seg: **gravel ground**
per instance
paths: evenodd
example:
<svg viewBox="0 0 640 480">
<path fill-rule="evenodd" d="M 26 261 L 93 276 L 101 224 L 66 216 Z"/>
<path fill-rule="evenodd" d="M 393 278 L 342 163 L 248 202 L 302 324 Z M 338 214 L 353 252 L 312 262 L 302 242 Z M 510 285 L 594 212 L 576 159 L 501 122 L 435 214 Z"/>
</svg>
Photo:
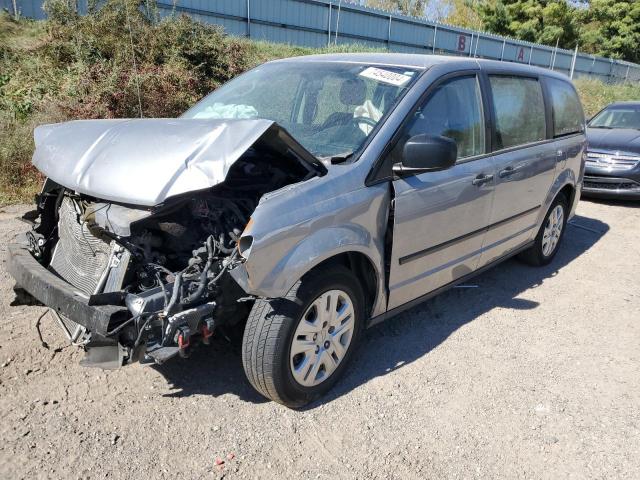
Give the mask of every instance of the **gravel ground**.
<svg viewBox="0 0 640 480">
<path fill-rule="evenodd" d="M 42 348 L 33 326 L 43 307 L 11 307 L 13 282 L 5 270 L 6 241 L 26 226 L 13 218 L 25 208 L 8 206 L 0 211 L 2 262 L 0 269 L 0 478 L 403 478 L 640 478 L 640 279 L 639 208 L 631 204 L 582 202 L 553 264 L 540 270 L 510 261 L 470 281 L 475 288 L 456 288 L 368 331 L 347 374 L 330 395 L 303 411 L 293 411 L 258 397 L 244 378 L 238 346 L 220 339 L 191 358 L 156 367 L 136 365 L 108 372 L 78 366 L 82 353 L 67 344 L 50 316 L 43 320 L 43 333 L 51 349 Z"/>
</svg>

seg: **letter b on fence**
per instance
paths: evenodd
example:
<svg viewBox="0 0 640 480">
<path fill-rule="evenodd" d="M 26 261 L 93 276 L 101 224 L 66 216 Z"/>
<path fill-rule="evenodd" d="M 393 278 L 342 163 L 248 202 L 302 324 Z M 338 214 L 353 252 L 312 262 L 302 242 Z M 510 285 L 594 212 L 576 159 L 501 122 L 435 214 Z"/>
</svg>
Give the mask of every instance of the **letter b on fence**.
<svg viewBox="0 0 640 480">
<path fill-rule="evenodd" d="M 457 50 L 463 52 L 466 50 L 466 36 L 462 35 L 459 35 L 458 42 Z"/>
</svg>

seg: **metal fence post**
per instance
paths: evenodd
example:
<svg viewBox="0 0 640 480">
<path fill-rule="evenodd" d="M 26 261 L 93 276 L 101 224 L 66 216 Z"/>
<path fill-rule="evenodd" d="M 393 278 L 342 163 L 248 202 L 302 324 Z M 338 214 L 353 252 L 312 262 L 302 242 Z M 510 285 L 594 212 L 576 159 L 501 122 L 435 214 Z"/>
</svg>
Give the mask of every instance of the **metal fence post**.
<svg viewBox="0 0 640 480">
<path fill-rule="evenodd" d="M 18 12 L 17 1 L 15 0 L 13 0 L 12 4 L 13 4 L 14 19 L 15 18 L 17 21 L 18 17 Z"/>
<path fill-rule="evenodd" d="M 432 49 L 432 53 L 436 54 L 435 53 L 436 45 L 437 33 L 438 25 L 436 24 L 434 28 L 433 42 Z"/>
<path fill-rule="evenodd" d="M 391 50 L 391 31 L 392 17 L 390 14 L 389 17 L 388 30 L 387 45 L 387 49 L 390 50 Z"/>
<path fill-rule="evenodd" d="M 556 60 L 557 56 L 558 45 L 559 43 L 559 37 L 558 39 L 553 54 L 553 59 L 551 67 L 552 70 L 554 70 Z"/>
<path fill-rule="evenodd" d="M 625 76 L 625 78 L 623 84 L 626 84 L 627 83 L 630 67 L 630 65 L 627 65 L 627 70 Z"/>
<path fill-rule="evenodd" d="M 251 33 L 250 14 L 250 0 L 247 0 L 246 2 L 247 22 L 247 37 L 249 38 L 251 37 Z"/>
<path fill-rule="evenodd" d="M 336 25 L 334 41 L 334 45 L 337 45 L 338 32 L 339 28 L 340 15 L 341 11 L 341 6 L 342 0 L 340 0 L 338 4 L 338 9 L 336 21 Z"/>
<path fill-rule="evenodd" d="M 479 32 L 476 39 L 476 43 L 473 57 L 475 58 L 477 55 L 478 47 L 480 38 L 480 34 Z"/>
<path fill-rule="evenodd" d="M 572 61 L 571 65 L 570 74 L 570 78 L 573 79 L 576 61 L 577 57 L 578 49 L 578 44 L 576 44 L 576 45 Z"/>
<path fill-rule="evenodd" d="M 328 34 L 327 43 L 327 47 L 329 47 L 331 43 L 331 31 L 332 11 L 332 2 L 329 3 L 328 18 L 328 25 L 327 36 Z"/>
<path fill-rule="evenodd" d="M 528 65 L 531 65 L 533 50 L 534 50 L 534 46 L 531 46 L 530 50 L 530 54 L 529 58 Z"/>
<path fill-rule="evenodd" d="M 556 56 L 559 43 L 559 36 L 557 39 L 555 48 L 552 51 L 551 55 L 550 66 L 549 68 L 552 70 L 554 69 Z"/>
<path fill-rule="evenodd" d="M 503 61 L 505 48 L 506 44 L 506 39 L 503 39 L 502 47 L 501 52 L 500 61 Z"/>
</svg>

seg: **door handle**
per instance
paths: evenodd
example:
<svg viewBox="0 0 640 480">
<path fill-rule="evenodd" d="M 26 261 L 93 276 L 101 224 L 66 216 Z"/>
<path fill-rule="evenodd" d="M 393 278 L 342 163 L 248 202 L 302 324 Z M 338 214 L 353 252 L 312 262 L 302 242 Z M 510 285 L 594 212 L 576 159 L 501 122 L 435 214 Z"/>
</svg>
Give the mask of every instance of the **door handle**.
<svg viewBox="0 0 640 480">
<path fill-rule="evenodd" d="M 499 172 L 498 174 L 500 178 L 505 178 L 510 176 L 517 172 L 518 168 L 514 168 L 513 166 L 509 166 L 504 169 L 500 171 Z"/>
<path fill-rule="evenodd" d="M 556 160 L 557 162 L 561 162 L 567 159 L 567 152 L 561 149 L 558 149 L 556 153 Z"/>
<path fill-rule="evenodd" d="M 495 175 L 480 174 L 472 180 L 472 184 L 476 186 L 480 186 L 484 184 L 492 181 Z"/>
</svg>

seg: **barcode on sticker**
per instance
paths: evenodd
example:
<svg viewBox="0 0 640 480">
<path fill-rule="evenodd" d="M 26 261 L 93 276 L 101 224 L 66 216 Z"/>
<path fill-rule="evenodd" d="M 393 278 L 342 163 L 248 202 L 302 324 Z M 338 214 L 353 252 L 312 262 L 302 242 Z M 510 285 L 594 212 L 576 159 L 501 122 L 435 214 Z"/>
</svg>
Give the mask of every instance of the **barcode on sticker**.
<svg viewBox="0 0 640 480">
<path fill-rule="evenodd" d="M 409 81 L 411 77 L 407 75 L 395 72 L 374 67 L 368 67 L 359 74 L 360 76 L 374 80 L 379 82 L 388 84 L 396 86 L 402 86 Z"/>
</svg>

